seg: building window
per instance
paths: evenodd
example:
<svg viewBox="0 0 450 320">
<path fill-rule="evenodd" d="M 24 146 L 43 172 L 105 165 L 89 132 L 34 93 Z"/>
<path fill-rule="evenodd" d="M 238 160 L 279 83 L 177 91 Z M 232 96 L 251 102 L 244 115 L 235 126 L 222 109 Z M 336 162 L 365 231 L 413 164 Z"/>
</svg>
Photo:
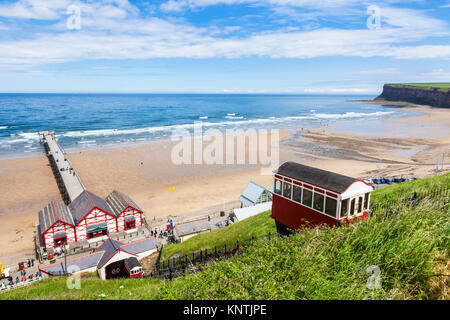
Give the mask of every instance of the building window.
<svg viewBox="0 0 450 320">
<path fill-rule="evenodd" d="M 64 237 L 56 238 L 54 240 L 54 245 L 55 247 L 60 246 L 66 244 L 67 244 L 67 238 L 66 236 L 62 236 Z"/>
<path fill-rule="evenodd" d="M 323 212 L 324 206 L 324 197 L 323 195 L 318 193 L 314 193 L 314 204 L 313 208 L 319 211 Z"/>
<path fill-rule="evenodd" d="M 346 200 L 342 200 L 341 205 L 341 210 L 340 217 L 343 218 L 347 216 L 348 210 L 348 203 L 349 199 L 344 199 Z"/>
<path fill-rule="evenodd" d="M 136 228 L 136 222 L 135 220 L 131 220 L 129 221 L 125 221 L 125 230 L 134 229 Z"/>
<path fill-rule="evenodd" d="M 362 211 L 362 205 L 363 197 L 359 197 L 358 199 L 357 212 L 357 213 L 361 213 Z"/>
<path fill-rule="evenodd" d="M 364 209 L 368 209 L 369 197 L 369 193 L 366 193 L 364 196 Z"/>
<path fill-rule="evenodd" d="M 350 211 L 350 215 L 354 215 L 355 211 L 355 198 L 353 198 L 352 200 L 351 198 Z"/>
<path fill-rule="evenodd" d="M 275 193 L 281 195 L 282 181 L 277 179 L 275 179 L 275 187 L 274 189 Z"/>
<path fill-rule="evenodd" d="M 334 217 L 336 217 L 337 207 L 337 200 L 329 197 L 326 197 L 325 209 L 325 213 Z"/>
<path fill-rule="evenodd" d="M 107 231 L 106 229 L 104 230 L 89 232 L 88 235 L 88 239 L 91 239 L 101 237 L 107 235 Z"/>
<path fill-rule="evenodd" d="M 301 203 L 301 200 L 302 188 L 298 186 L 294 185 L 293 186 L 293 200 L 299 203 Z"/>
<path fill-rule="evenodd" d="M 285 182 L 283 184 L 283 196 L 287 198 L 291 199 L 291 191 L 292 187 L 291 186 L 293 185 L 289 184 L 291 183 Z"/>
<path fill-rule="evenodd" d="M 303 192 L 303 205 L 310 207 L 312 206 L 312 191 L 308 190 L 309 189 L 304 189 Z"/>
</svg>

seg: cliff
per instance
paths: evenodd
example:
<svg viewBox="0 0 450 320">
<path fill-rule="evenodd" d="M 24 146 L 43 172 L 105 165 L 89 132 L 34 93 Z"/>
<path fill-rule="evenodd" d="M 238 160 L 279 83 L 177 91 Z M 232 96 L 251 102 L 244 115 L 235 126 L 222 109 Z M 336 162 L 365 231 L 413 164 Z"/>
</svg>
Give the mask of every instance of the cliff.
<svg viewBox="0 0 450 320">
<path fill-rule="evenodd" d="M 389 101 L 404 101 L 413 103 L 438 107 L 450 108 L 450 84 L 385 84 L 383 87 L 383 93 L 375 99 L 381 99 Z"/>
</svg>

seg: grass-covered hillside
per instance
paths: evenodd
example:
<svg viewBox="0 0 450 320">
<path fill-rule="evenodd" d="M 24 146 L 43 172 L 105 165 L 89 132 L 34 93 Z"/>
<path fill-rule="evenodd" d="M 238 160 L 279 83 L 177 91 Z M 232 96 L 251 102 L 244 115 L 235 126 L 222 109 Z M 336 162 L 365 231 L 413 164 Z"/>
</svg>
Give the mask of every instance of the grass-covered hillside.
<svg viewBox="0 0 450 320">
<path fill-rule="evenodd" d="M 450 172 L 445 174 L 433 176 L 425 179 L 419 179 L 412 181 L 394 184 L 388 187 L 381 188 L 374 191 L 371 196 L 371 205 L 382 204 L 388 202 L 398 202 L 402 200 L 409 199 L 413 196 L 414 192 L 417 192 L 419 194 L 432 193 L 445 188 L 450 188 Z"/>
<path fill-rule="evenodd" d="M 450 211 L 448 204 L 424 199 L 414 206 L 403 205 L 396 212 L 396 216 L 386 217 L 380 214 L 352 226 L 340 228 L 304 229 L 296 235 L 281 239 L 273 237 L 271 246 L 266 243 L 256 243 L 242 254 L 221 262 L 211 264 L 201 272 L 178 278 L 171 282 L 165 280 L 143 279 L 138 280 L 124 279 L 109 281 L 93 280 L 92 276 L 81 280 L 81 290 L 68 290 L 65 277 L 44 280 L 29 287 L 14 290 L 0 294 L 0 299 L 297 299 L 450 299 L 448 275 L 450 271 Z M 274 230 L 274 223 L 267 212 L 258 216 L 198 237 L 172 247 L 167 255 L 189 251 L 235 241 L 240 236 L 258 236 Z M 432 190 L 440 186 L 449 186 L 450 174 L 400 184 L 374 191 L 372 197 L 374 203 L 410 197 L 414 191 Z M 379 269 L 380 288 L 375 288 L 378 282 L 369 279 L 375 279 Z M 367 288 L 368 280 L 373 288 Z"/>
<path fill-rule="evenodd" d="M 258 237 L 266 235 L 270 232 L 275 235 L 276 231 L 274 220 L 270 218 L 271 211 L 268 211 L 236 223 L 224 228 L 211 232 L 200 234 L 185 241 L 180 243 L 170 245 L 163 249 L 162 259 L 169 258 L 175 255 L 179 254 L 183 255 L 195 251 L 202 249 L 210 249 L 215 247 L 220 248 L 224 245 L 234 244 L 234 242 L 248 239 L 252 237 L 258 238 Z"/>
<path fill-rule="evenodd" d="M 326 228 L 319 230 L 309 230 L 283 240 L 279 239 L 269 246 L 262 244 L 251 249 L 244 255 L 236 257 L 228 261 L 215 264 L 204 271 L 169 283 L 161 288 L 160 297 L 174 299 L 423 299 L 450 298 L 448 285 L 436 274 L 449 274 L 450 227 L 448 210 L 434 207 L 429 203 L 423 203 L 414 209 L 405 209 L 398 213 L 396 218 L 385 218 L 381 216 L 362 222 L 356 226 L 343 228 Z M 367 283 L 374 273 L 367 273 L 370 268 L 375 272 L 379 269 L 380 281 L 380 289 L 367 289 Z"/>
<path fill-rule="evenodd" d="M 446 91 L 450 89 L 450 82 L 444 82 L 442 83 L 399 83 L 389 84 L 390 86 L 399 87 L 410 87 L 422 89 L 433 89 L 435 88 L 441 90 Z"/>
</svg>

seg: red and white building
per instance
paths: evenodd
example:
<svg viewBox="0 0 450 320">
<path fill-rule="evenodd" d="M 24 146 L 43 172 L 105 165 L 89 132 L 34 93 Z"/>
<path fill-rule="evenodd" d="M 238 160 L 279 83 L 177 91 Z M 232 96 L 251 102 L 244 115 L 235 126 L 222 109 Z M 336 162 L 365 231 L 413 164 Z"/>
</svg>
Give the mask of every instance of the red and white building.
<svg viewBox="0 0 450 320">
<path fill-rule="evenodd" d="M 135 231 L 143 223 L 143 211 L 127 196 L 117 191 L 113 191 L 105 200 L 88 191 L 85 190 L 67 206 L 58 202 L 53 201 L 39 212 L 39 225 L 38 229 L 41 236 L 41 246 L 48 248 L 53 248 L 62 245 L 84 240 L 91 242 L 105 239 L 112 233 L 123 231 Z"/>
<path fill-rule="evenodd" d="M 286 162 L 280 166 L 274 175 L 274 186 L 271 218 L 275 219 L 278 232 L 282 234 L 288 233 L 288 229 L 297 229 L 303 226 L 317 226 L 323 224 L 333 226 L 350 223 L 357 218 L 367 218 L 371 192 L 373 188 L 364 181 L 331 172 L 292 162 Z"/>
<path fill-rule="evenodd" d="M 58 246 L 62 244 L 76 241 L 73 218 L 67 206 L 56 201 L 52 201 L 39 212 L 39 228 L 41 233 L 44 246 L 48 248 Z"/>
<path fill-rule="evenodd" d="M 142 225 L 142 218 L 143 212 L 137 205 L 134 201 L 124 194 L 118 191 L 114 190 L 111 194 L 106 197 L 106 201 L 112 210 L 116 217 L 116 231 L 125 231 L 132 230 L 136 228 L 136 226 Z"/>
<path fill-rule="evenodd" d="M 98 238 L 106 238 L 110 232 L 117 232 L 116 223 L 116 216 L 113 214 L 111 209 L 105 200 L 85 190 L 69 205 L 69 209 L 72 214 L 75 224 L 75 231 L 76 241 L 87 240 Z"/>
</svg>

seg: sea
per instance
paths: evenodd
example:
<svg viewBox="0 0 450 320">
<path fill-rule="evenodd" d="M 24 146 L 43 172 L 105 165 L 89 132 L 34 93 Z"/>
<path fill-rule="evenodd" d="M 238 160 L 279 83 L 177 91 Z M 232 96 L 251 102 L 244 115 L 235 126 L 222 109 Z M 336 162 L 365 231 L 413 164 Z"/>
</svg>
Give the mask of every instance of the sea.
<svg viewBox="0 0 450 320">
<path fill-rule="evenodd" d="M 395 118 L 405 116 L 408 111 L 389 106 L 366 104 L 354 100 L 372 100 L 375 96 L 357 95 L 303 95 L 197 94 L 0 94 L 0 158 L 10 158 L 28 156 L 44 153 L 39 141 L 39 131 L 54 130 L 62 147 L 69 152 L 75 150 L 121 144 L 130 144 L 160 139 L 169 139 L 173 133 L 182 129 L 190 133 L 196 123 L 201 123 L 203 130 L 214 128 L 221 130 L 232 129 L 265 128 L 269 129 L 310 128 L 342 122 L 362 124 L 366 120 Z"/>
</svg>

